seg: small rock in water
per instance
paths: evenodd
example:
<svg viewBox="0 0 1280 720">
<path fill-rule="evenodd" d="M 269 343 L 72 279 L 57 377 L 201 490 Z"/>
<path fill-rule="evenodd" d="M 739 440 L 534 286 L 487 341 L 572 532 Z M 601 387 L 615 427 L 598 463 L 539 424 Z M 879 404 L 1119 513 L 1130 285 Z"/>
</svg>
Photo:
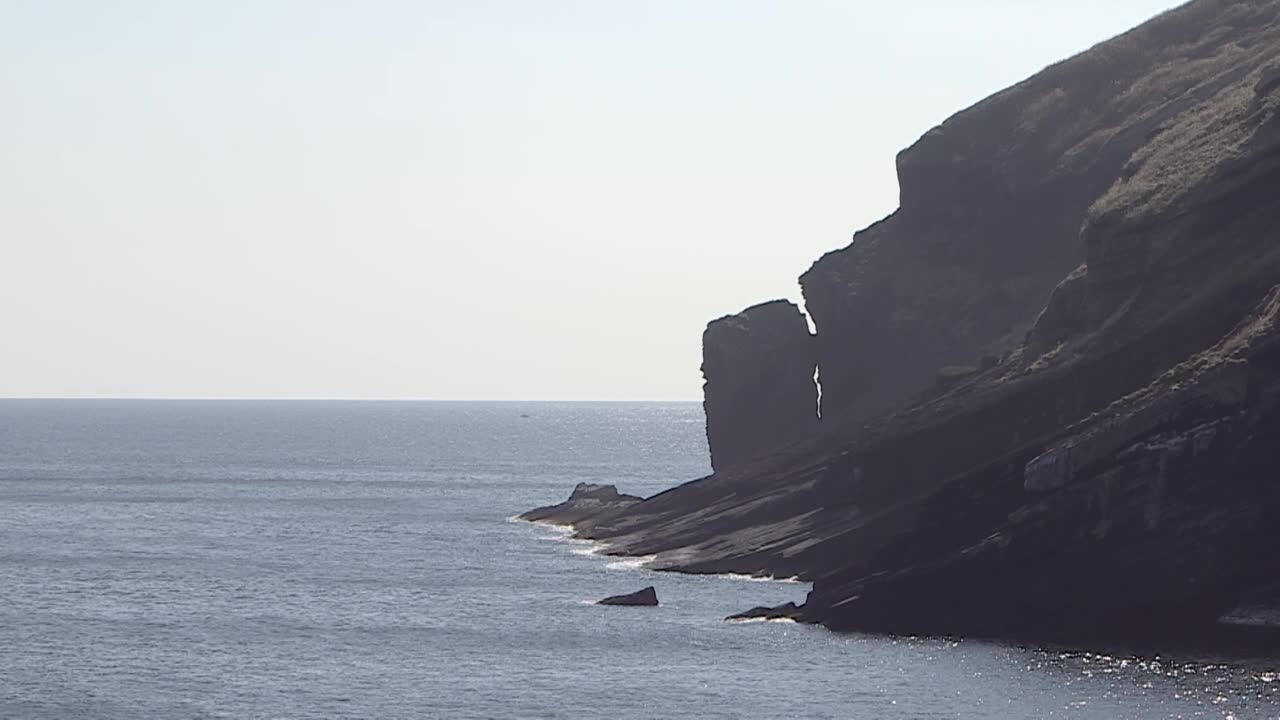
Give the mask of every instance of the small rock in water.
<svg viewBox="0 0 1280 720">
<path fill-rule="evenodd" d="M 638 606 L 656 606 L 659 604 L 655 589 L 652 585 L 641 590 L 628 594 L 607 597 L 597 602 L 598 605 Z"/>
<path fill-rule="evenodd" d="M 783 619 L 798 620 L 802 609 L 793 602 L 788 602 L 775 607 L 758 607 L 727 617 L 728 621 L 755 619 L 763 619 L 772 620 Z"/>
</svg>

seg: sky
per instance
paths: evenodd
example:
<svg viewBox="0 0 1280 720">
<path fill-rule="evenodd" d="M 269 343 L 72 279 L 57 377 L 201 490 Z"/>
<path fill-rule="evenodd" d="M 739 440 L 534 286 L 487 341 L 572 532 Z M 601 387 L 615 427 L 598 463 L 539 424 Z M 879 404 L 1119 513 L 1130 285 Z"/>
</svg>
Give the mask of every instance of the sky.
<svg viewBox="0 0 1280 720">
<path fill-rule="evenodd" d="M 848 244 L 851 234 L 897 207 L 894 155 L 955 111 L 1177 4 L 1168 0 L 591 0 L 348 1 L 320 0 L 0 0 L 0 397 L 364 398 L 528 400 L 693 400 L 701 397 L 700 341 L 705 322 L 767 299 L 800 299 L 797 278 L 822 253 Z"/>
</svg>

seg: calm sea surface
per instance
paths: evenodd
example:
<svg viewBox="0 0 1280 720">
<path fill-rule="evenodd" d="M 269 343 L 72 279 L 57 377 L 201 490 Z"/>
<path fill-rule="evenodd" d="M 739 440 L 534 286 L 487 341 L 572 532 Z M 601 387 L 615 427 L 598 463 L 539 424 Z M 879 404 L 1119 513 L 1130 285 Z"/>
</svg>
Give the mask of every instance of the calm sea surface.
<svg viewBox="0 0 1280 720">
<path fill-rule="evenodd" d="M 624 491 L 648 495 L 707 472 L 702 412 L 697 404 L 627 404 L 94 401 L 0 401 L 0 718 L 1028 718 L 1280 718 L 1275 664 L 1063 654 L 980 643 L 850 636 L 784 623 L 727 624 L 721 617 L 754 605 L 803 600 L 807 585 L 651 573 L 628 562 L 599 557 L 551 529 L 508 520 L 516 512 L 562 499 L 578 481 L 614 482 Z M 664 605 L 655 609 L 597 607 L 592 600 L 654 584 Z"/>
</svg>

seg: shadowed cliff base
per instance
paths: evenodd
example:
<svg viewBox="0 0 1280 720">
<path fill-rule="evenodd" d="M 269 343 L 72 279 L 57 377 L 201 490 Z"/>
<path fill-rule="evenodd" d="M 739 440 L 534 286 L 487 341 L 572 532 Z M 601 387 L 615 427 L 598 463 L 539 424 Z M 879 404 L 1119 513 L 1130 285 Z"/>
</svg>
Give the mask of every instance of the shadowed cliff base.
<svg viewBox="0 0 1280 720">
<path fill-rule="evenodd" d="M 902 208 L 810 267 L 801 280 L 817 336 L 798 333 L 740 331 L 734 324 L 759 327 L 750 310 L 708 327 L 707 416 L 712 448 L 772 448 L 765 452 L 722 455 L 714 474 L 649 498 L 571 521 L 581 536 L 608 542 L 612 553 L 654 556 L 653 569 L 798 576 L 814 584 L 805 604 L 789 616 L 837 629 L 919 635 L 968 635 L 1090 646 L 1275 648 L 1273 624 L 1222 624 L 1242 608 L 1278 606 L 1280 518 L 1280 408 L 1280 0 L 1239 3 L 1197 0 L 1055 66 L 956 115 L 898 156 Z M 799 433 L 791 419 L 812 397 L 798 379 L 815 355 L 822 386 L 823 418 Z"/>
</svg>

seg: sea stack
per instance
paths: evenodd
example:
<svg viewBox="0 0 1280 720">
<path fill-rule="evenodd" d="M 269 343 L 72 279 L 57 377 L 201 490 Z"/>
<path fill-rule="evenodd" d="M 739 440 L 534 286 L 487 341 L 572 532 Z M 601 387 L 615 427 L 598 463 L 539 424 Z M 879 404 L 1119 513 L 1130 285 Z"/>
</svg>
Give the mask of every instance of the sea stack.
<svg viewBox="0 0 1280 720">
<path fill-rule="evenodd" d="M 756 458 L 785 442 L 814 433 L 818 425 L 818 396 L 815 382 L 816 352 L 806 318 L 797 305 L 782 299 L 750 307 L 738 314 L 723 317 L 709 323 L 703 335 L 704 406 L 712 468 L 718 470 Z"/>
</svg>

